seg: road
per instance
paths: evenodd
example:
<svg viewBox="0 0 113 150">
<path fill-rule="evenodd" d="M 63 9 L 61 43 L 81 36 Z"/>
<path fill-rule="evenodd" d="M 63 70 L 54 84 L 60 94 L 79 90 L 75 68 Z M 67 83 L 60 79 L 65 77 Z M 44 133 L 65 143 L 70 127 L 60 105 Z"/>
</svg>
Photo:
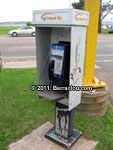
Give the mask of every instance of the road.
<svg viewBox="0 0 113 150">
<path fill-rule="evenodd" d="M 7 60 L 14 59 L 21 59 L 34 58 L 36 57 L 35 46 L 35 38 L 33 37 L 16 37 L 16 38 L 5 36 L 0 36 L 0 48 L 1 54 L 3 59 L 9 59 Z"/>
<path fill-rule="evenodd" d="M 97 64 L 105 70 L 110 72 L 113 73 L 113 34 L 109 34 L 111 35 L 99 35 L 98 38 L 97 50 L 96 57 L 96 64 Z"/>
<path fill-rule="evenodd" d="M 110 35 L 105 34 L 107 35 L 98 35 L 97 51 L 96 56 L 96 65 L 98 66 L 95 70 L 95 76 L 97 77 L 109 85 L 110 91 L 110 95 L 111 99 L 110 100 L 111 104 L 113 104 L 113 34 L 108 34 Z M 0 50 L 2 54 L 2 58 L 5 59 L 11 60 L 14 59 L 28 59 L 32 58 L 32 59 L 36 58 L 35 47 L 35 38 L 33 37 L 16 37 L 16 38 L 5 36 L 0 36 Z"/>
<path fill-rule="evenodd" d="M 99 69 L 95 69 L 95 76 L 102 80 L 103 81 L 109 86 L 110 96 L 110 100 L 109 100 L 112 105 L 113 105 L 113 34 L 109 35 L 99 35 L 98 38 L 97 50 L 96 57 L 96 63 L 99 67 Z"/>
<path fill-rule="evenodd" d="M 3 59 L 9 59 L 7 60 L 14 59 L 23 59 L 36 58 L 36 54 L 35 39 L 34 37 L 15 37 L 17 38 L 6 36 L 0 36 L 0 49 L 2 56 Z M 106 71 L 113 73 L 113 40 L 113 34 L 108 34 L 110 35 L 105 34 L 107 35 L 98 35 L 97 53 L 96 58 L 96 64 L 102 68 Z"/>
</svg>

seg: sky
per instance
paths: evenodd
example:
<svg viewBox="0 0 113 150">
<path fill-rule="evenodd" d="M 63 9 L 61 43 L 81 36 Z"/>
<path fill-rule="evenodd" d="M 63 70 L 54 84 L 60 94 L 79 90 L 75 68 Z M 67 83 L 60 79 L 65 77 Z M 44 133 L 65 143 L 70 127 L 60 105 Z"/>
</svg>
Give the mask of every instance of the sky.
<svg viewBox="0 0 113 150">
<path fill-rule="evenodd" d="M 0 5 L 0 22 L 11 21 L 31 21 L 32 19 L 32 10 L 36 10 L 51 9 L 70 8 L 69 7 L 69 1 L 72 3 L 73 2 L 78 1 L 78 0 L 18 0 L 20 1 L 16 0 L 1 0 Z M 113 0 L 110 0 L 112 1 L 113 1 Z"/>
<path fill-rule="evenodd" d="M 11 21 L 31 21 L 32 19 L 32 10 L 36 10 L 49 9 L 56 9 L 65 8 L 69 8 L 69 0 L 1 0 L 0 3 L 0 22 Z M 76 0 L 71 0 L 71 2 L 73 2 Z"/>
</svg>

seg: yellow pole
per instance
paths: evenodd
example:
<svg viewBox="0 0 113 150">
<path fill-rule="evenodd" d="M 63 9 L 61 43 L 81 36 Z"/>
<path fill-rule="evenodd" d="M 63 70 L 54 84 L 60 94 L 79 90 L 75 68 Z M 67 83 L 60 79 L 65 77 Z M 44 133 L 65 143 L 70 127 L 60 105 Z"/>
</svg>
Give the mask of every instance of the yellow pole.
<svg viewBox="0 0 113 150">
<path fill-rule="evenodd" d="M 90 13 L 89 22 L 89 26 L 87 28 L 87 36 L 86 41 L 85 58 L 84 65 L 83 82 L 83 86 L 92 86 L 93 88 L 102 87 L 106 87 L 107 85 L 103 82 L 95 77 L 94 76 L 95 65 L 96 53 L 97 44 L 98 28 L 99 16 L 100 4 L 100 0 L 85 0 L 85 10 L 89 12 Z"/>
</svg>

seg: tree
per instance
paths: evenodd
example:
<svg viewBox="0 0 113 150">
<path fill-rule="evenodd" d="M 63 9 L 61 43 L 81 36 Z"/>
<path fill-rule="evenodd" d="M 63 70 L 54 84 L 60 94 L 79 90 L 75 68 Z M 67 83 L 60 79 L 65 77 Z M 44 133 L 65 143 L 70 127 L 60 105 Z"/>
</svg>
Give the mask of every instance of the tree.
<svg viewBox="0 0 113 150">
<path fill-rule="evenodd" d="M 30 22 L 27 22 L 26 25 L 28 26 L 32 26 L 34 25 Z"/>
<path fill-rule="evenodd" d="M 113 3 L 112 5 L 111 0 L 107 1 L 109 2 L 100 0 L 100 8 L 99 21 L 99 32 L 101 32 L 101 23 L 104 18 L 113 10 Z M 72 7 L 76 9 L 82 9 L 83 11 L 84 7 L 84 0 L 79 0 L 79 2 L 76 2 L 72 3 Z"/>
<path fill-rule="evenodd" d="M 107 1 L 109 2 L 100 0 L 100 8 L 99 21 L 99 25 L 98 32 L 101 33 L 101 25 L 102 21 L 113 9 L 113 3 L 112 5 L 111 0 Z"/>
<path fill-rule="evenodd" d="M 100 7 L 99 18 L 99 22 L 98 26 L 99 24 L 98 29 L 98 33 L 101 33 L 101 24 L 102 20 L 101 22 L 102 9 L 102 0 L 100 0 Z"/>
<path fill-rule="evenodd" d="M 76 0 L 73 4 L 72 2 L 72 7 L 76 9 L 82 9 L 83 11 L 84 7 L 84 0 L 79 0 L 79 2 L 76 2 Z"/>
<path fill-rule="evenodd" d="M 113 3 L 112 5 L 111 0 L 108 1 L 107 3 L 106 1 L 102 2 L 101 15 L 101 22 L 113 9 Z"/>
</svg>

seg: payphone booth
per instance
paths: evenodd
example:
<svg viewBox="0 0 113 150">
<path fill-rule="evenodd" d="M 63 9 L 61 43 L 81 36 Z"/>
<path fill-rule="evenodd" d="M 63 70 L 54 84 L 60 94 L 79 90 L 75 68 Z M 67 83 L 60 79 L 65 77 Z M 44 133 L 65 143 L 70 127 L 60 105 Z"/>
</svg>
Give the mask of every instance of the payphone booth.
<svg viewBox="0 0 113 150">
<path fill-rule="evenodd" d="M 39 98 L 45 97 L 46 98 L 50 98 L 51 102 L 55 102 L 55 123 L 53 128 L 48 131 L 44 136 L 58 143 L 67 148 L 71 147 L 74 143 L 80 136 L 82 132 L 73 129 L 74 113 L 76 106 L 80 105 L 81 97 L 81 91 L 80 89 L 82 85 L 83 68 L 84 64 L 85 43 L 86 37 L 86 28 L 88 24 L 89 20 L 89 13 L 85 11 L 73 9 L 60 9 L 56 10 L 42 10 L 38 11 L 38 10 L 33 11 L 33 24 L 35 24 L 36 30 L 36 48 L 37 64 L 38 90 L 38 94 Z"/>
</svg>

